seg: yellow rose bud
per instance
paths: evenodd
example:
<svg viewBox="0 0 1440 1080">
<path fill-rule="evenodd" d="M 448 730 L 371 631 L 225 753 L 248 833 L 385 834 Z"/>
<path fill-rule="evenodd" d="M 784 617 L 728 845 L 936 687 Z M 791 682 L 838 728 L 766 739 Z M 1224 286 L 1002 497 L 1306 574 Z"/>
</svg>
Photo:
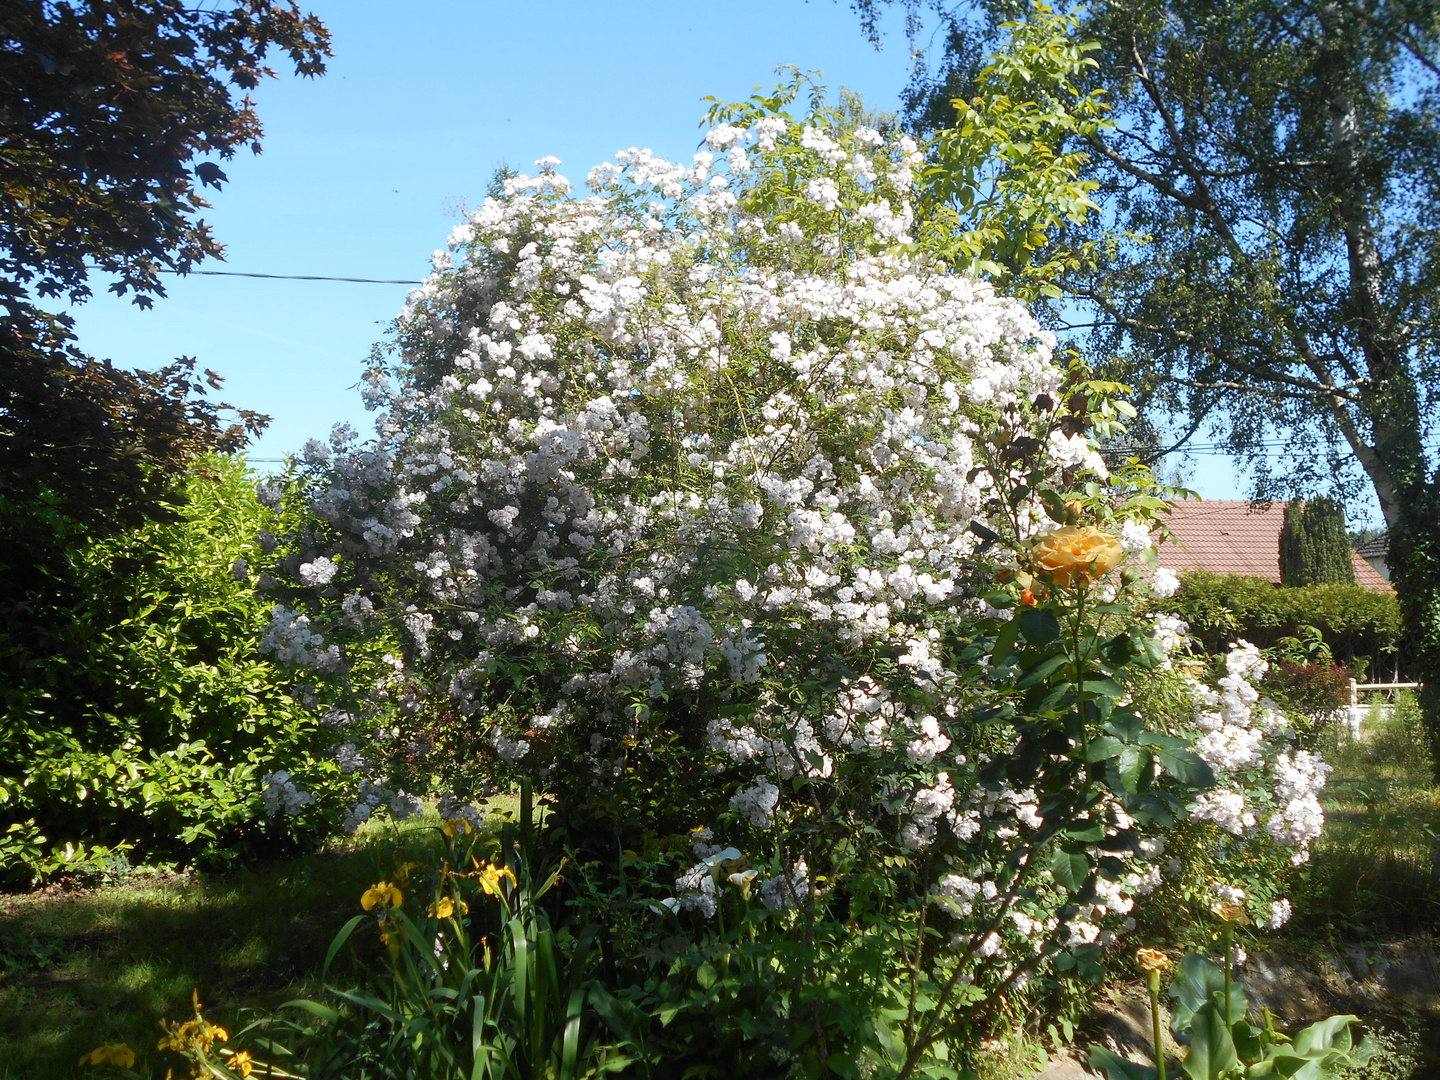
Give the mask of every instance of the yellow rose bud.
<svg viewBox="0 0 1440 1080">
<path fill-rule="evenodd" d="M 1093 526 L 1079 527 L 1067 526 L 1036 538 L 1031 544 L 1030 559 L 1037 573 L 1057 585 L 1064 586 L 1074 582 L 1084 584 L 1103 576 L 1120 564 L 1124 557 L 1124 550 L 1113 536 Z"/>
<path fill-rule="evenodd" d="M 1164 952 L 1156 949 L 1146 948 L 1140 948 L 1136 954 L 1136 963 L 1141 970 L 1147 972 L 1162 972 L 1170 966 L 1170 961 Z"/>
<path fill-rule="evenodd" d="M 1246 925 L 1250 922 L 1243 906 L 1237 903 L 1219 903 L 1212 908 L 1223 922 L 1234 924 Z"/>
</svg>

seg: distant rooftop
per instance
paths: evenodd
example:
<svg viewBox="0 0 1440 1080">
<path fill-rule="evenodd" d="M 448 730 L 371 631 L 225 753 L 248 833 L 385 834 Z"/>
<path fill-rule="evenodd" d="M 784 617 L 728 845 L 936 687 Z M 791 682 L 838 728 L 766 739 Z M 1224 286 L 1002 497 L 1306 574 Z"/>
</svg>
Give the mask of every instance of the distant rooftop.
<svg viewBox="0 0 1440 1080">
<path fill-rule="evenodd" d="M 1388 557 L 1388 549 L 1389 545 L 1388 534 L 1383 534 L 1360 545 L 1355 551 L 1362 559 L 1383 558 Z"/>
<path fill-rule="evenodd" d="M 1285 503 L 1279 501 L 1256 505 L 1242 499 L 1172 502 L 1173 512 L 1164 519 L 1175 539 L 1159 547 L 1160 565 L 1175 571 L 1202 570 L 1213 573 L 1253 576 L 1279 584 L 1279 535 L 1283 524 Z M 1373 591 L 1391 591 L 1391 587 L 1359 553 L 1352 551 L 1351 555 L 1357 584 Z"/>
</svg>

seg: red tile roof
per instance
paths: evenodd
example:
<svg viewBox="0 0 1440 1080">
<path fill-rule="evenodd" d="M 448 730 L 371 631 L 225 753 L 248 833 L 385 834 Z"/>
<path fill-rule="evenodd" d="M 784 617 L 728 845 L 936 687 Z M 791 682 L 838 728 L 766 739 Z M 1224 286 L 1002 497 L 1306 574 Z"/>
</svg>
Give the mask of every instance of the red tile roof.
<svg viewBox="0 0 1440 1080">
<path fill-rule="evenodd" d="M 1164 519 L 1175 539 L 1159 546 L 1160 565 L 1176 571 L 1195 569 L 1216 573 L 1259 577 L 1279 583 L 1279 534 L 1283 524 L 1284 502 L 1254 505 L 1242 500 L 1204 500 L 1172 503 L 1173 512 Z M 1360 555 L 1351 552 L 1357 584 L 1373 591 L 1391 591 L 1391 587 Z"/>
</svg>

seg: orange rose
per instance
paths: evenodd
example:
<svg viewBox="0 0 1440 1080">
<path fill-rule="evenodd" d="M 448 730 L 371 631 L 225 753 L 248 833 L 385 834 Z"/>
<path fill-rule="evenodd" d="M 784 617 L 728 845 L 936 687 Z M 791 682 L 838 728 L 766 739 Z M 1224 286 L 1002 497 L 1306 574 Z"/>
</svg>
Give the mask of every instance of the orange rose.
<svg viewBox="0 0 1440 1080">
<path fill-rule="evenodd" d="M 1063 586 L 1075 581 L 1084 584 L 1102 576 L 1120 564 L 1124 557 L 1124 550 L 1113 536 L 1093 526 L 1079 527 L 1066 526 L 1038 537 L 1032 542 L 1030 553 L 1031 560 L 1038 573 L 1057 585 Z"/>
</svg>

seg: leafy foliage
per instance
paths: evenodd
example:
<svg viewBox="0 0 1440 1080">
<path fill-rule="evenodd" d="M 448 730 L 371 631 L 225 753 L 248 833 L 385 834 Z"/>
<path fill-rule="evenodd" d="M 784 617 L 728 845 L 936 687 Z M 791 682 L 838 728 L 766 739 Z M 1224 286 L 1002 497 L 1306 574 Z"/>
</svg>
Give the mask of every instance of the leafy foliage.
<svg viewBox="0 0 1440 1080">
<path fill-rule="evenodd" d="M 207 370 L 205 381 L 194 375 L 195 361 L 184 359 L 154 371 L 129 372 L 84 355 L 70 337 L 68 320 L 29 310 L 0 316 L 0 530 L 0 593 L 11 604 L 23 603 L 24 589 L 39 577 L 60 575 L 68 537 L 80 530 L 97 536 L 173 517 L 178 498 L 174 480 L 200 453 L 238 451 L 266 419 L 242 409 L 235 424 L 222 422 L 223 407 L 206 399 L 206 391 L 220 386 L 219 377 Z"/>
<path fill-rule="evenodd" d="M 1004 23 L 1008 37 L 980 68 L 966 94 L 953 99 L 954 114 L 931 141 L 919 195 L 926 217 L 916 237 L 960 271 L 984 275 L 1004 290 L 1029 302 L 1061 296 L 1060 280 L 1094 263 L 1098 255 L 1093 241 L 1071 246 L 1060 230 L 1082 224 L 1097 206 L 1092 197 L 1099 184 L 1081 176 L 1090 159 L 1084 145 L 1107 127 L 1101 92 L 1084 89 L 1094 47 L 1072 37 L 1075 19 L 1038 6 L 1032 19 Z"/>
<path fill-rule="evenodd" d="M 1347 669 L 1331 662 L 1299 663 L 1281 661 L 1275 666 L 1266 682 L 1266 688 L 1297 709 L 1312 716 L 1332 714 L 1348 702 L 1348 683 L 1353 674 Z"/>
<path fill-rule="evenodd" d="M 596 925 L 574 934 L 553 930 L 549 911 L 565 864 L 533 869 L 531 804 L 526 789 L 518 821 L 506 825 L 499 837 L 450 822 L 427 847 L 410 844 L 396 852 L 402 860 L 358 899 L 366 912 L 350 919 L 332 941 L 319 980 L 328 983 L 331 966 L 344 949 L 354 953 L 372 976 L 355 989 L 325 984 L 323 996 L 293 1000 L 232 1033 L 205 1020 L 197 1002 L 194 1022 L 166 1025 L 173 1037 L 162 1042 L 163 1054 L 141 1062 L 141 1073 L 158 1077 L 179 1061 L 199 1075 L 231 1080 L 251 1074 L 329 1080 L 360 1075 L 381 1080 L 574 1080 L 625 1070 L 634 1060 L 600 1021 L 615 1018 L 617 1003 L 596 981 Z"/>
<path fill-rule="evenodd" d="M 328 51 L 326 30 L 287 0 L 243 0 L 227 6 L 188 6 L 161 0 L 20 0 L 0 14 L 0 206 L 0 548 L 0 602 L 14 627 L 31 603 L 26 591 L 42 583 L 68 591 L 78 587 L 67 575 L 69 545 L 79 531 L 110 534 L 151 521 L 172 520 L 178 479 L 200 453 L 236 451 L 265 419 L 242 409 L 235 424 L 221 423 L 222 407 L 207 400 L 193 360 L 183 359 L 151 372 L 127 373 L 83 353 L 72 338 L 73 319 L 40 311 L 34 298 L 85 299 L 92 270 L 119 277 L 110 288 L 145 305 L 164 292 L 159 271 L 181 272 L 222 250 L 195 214 L 206 205 L 197 187 L 222 185 L 225 174 L 206 155 L 230 156 L 242 144 L 259 150 L 260 125 L 245 91 L 258 84 L 271 48 L 286 50 L 301 75 L 319 74 Z M 208 387 L 219 388 L 219 377 L 206 371 Z"/>
<path fill-rule="evenodd" d="M 0 140 L 9 150 L 0 162 L 0 298 L 9 307 L 31 290 L 42 297 L 66 295 L 74 302 L 89 294 L 87 279 L 92 269 L 120 276 L 112 291 L 133 293 L 142 305 L 165 292 L 156 274 L 162 268 L 183 272 L 202 258 L 219 256 L 222 250 L 195 212 L 207 205 L 197 192 L 205 186 L 220 188 L 226 177 L 215 163 L 194 158 L 214 154 L 225 160 L 246 144 L 258 153 L 261 127 L 249 97 L 235 98 L 273 73 L 264 63 L 272 47 L 287 52 L 299 75 L 321 75 L 328 52 L 328 32 L 313 15 L 302 15 L 293 0 L 245 0 L 226 6 L 188 6 L 161 0 L 23 0 L 8 5 L 0 23 Z"/>
<path fill-rule="evenodd" d="M 1288 1036 L 1276 1030 L 1267 1012 L 1264 1027 L 1253 1024 L 1248 1017 L 1249 1004 L 1240 985 L 1234 983 L 1221 967 L 1197 952 L 1185 956 L 1169 989 L 1173 1004 L 1171 1031 L 1188 1050 L 1180 1066 L 1188 1080 L 1229 1080 L 1278 1076 L 1303 1080 L 1322 1080 L 1340 1067 L 1361 1067 L 1373 1053 L 1368 1043 L 1356 1045 L 1351 1029 L 1359 1020 L 1353 1015 L 1332 1015 Z M 1103 1046 L 1091 1050 L 1091 1065 L 1101 1070 L 1109 1080 L 1156 1080 L 1157 1068 L 1133 1064 Z"/>
<path fill-rule="evenodd" d="M 1283 586 L 1294 587 L 1322 584 L 1353 584 L 1355 580 L 1353 561 L 1343 511 L 1335 501 L 1322 497 L 1305 501 L 1293 501 L 1287 504 L 1279 540 L 1281 581 Z"/>
<path fill-rule="evenodd" d="M 257 651 L 264 611 L 247 578 L 245 560 L 263 561 L 254 541 L 266 518 L 243 463 L 235 458 L 204 457 L 185 483 L 175 522 L 156 522 L 103 538 L 70 527 L 59 572 L 30 580 L 23 604 L 6 609 L 0 627 L 0 659 L 4 672 L 0 750 L 0 799 L 5 875 L 14 881 L 97 864 L 122 851 L 161 860 L 213 860 L 284 847 L 318 825 L 314 817 L 278 827 L 267 824 L 259 799 L 262 775 L 282 767 L 296 772 L 320 728 L 291 697 L 292 682 Z M 329 764 L 306 778 L 318 785 L 336 768 Z"/>
<path fill-rule="evenodd" d="M 1061 242 L 1073 248 L 1100 239 L 1106 257 L 1079 265 L 1058 284 L 1081 314 L 1075 329 L 1091 328 L 1089 353 L 1112 358 L 1104 367 L 1136 387 L 1144 421 L 1134 432 L 1158 454 L 1169 441 L 1178 447 L 1204 427 L 1253 470 L 1259 496 L 1295 494 L 1325 486 L 1352 488 L 1363 474 L 1375 493 L 1391 536 L 1391 579 L 1401 598 L 1405 668 L 1427 686 L 1421 697 L 1433 738 L 1440 747 L 1440 465 L 1432 435 L 1440 400 L 1437 183 L 1440 147 L 1434 116 L 1440 93 L 1440 41 L 1437 3 L 1381 0 L 1315 6 L 1302 0 L 1109 0 L 1084 7 L 1071 40 L 1096 45 L 1082 91 L 1103 90 L 1112 124 L 1087 136 L 1094 201 L 1105 207 Z M 950 52 L 938 83 L 921 74 L 912 91 L 912 116 L 943 117 L 937 103 L 974 84 L 986 47 L 998 46 L 1019 5 L 1009 0 L 987 0 L 951 18 Z M 1282 469 L 1273 470 L 1266 449 L 1278 439 L 1288 448 Z M 894 0 L 915 16 L 920 0 Z M 859 0 L 872 17 L 881 0 Z M 1044 5 L 1035 5 L 1031 22 L 1046 19 Z"/>
<path fill-rule="evenodd" d="M 1400 607 L 1394 594 L 1370 591 L 1354 585 L 1314 585 L 1302 588 L 1276 588 L 1264 579 L 1193 571 L 1182 575 L 1180 590 L 1164 605 L 1185 620 L 1203 652 L 1221 653 L 1229 642 L 1241 638 L 1267 648 L 1282 644 L 1282 639 L 1303 637 L 1308 627 L 1318 630 L 1333 657 L 1343 662 L 1376 662 L 1395 654 L 1401 631 Z"/>
</svg>

